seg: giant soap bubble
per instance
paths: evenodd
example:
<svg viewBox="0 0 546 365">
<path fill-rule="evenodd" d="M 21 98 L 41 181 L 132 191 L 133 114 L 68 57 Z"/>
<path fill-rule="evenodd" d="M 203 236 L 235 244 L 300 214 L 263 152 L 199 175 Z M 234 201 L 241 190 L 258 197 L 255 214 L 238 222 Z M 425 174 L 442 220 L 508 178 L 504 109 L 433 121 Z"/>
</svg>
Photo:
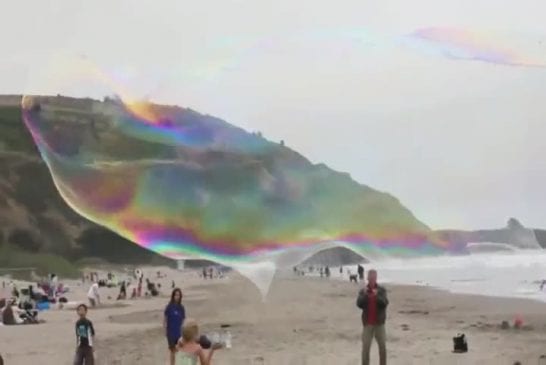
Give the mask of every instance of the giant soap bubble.
<svg viewBox="0 0 546 365">
<path fill-rule="evenodd" d="M 439 253 L 459 248 L 445 241 L 428 238 L 426 227 L 420 226 L 410 212 L 402 208 L 394 198 L 367 188 L 358 188 L 347 175 L 336 174 L 322 165 L 314 165 L 293 151 L 212 117 L 199 114 L 189 109 L 133 100 L 113 76 L 100 71 L 83 58 L 57 60 L 35 76 L 35 91 L 23 97 L 23 117 L 62 197 L 79 214 L 158 254 L 175 259 L 208 259 L 234 268 L 252 280 L 265 296 L 276 269 L 296 265 L 317 252 L 331 247 L 342 246 L 370 259 L 390 255 L 415 255 Z M 101 100 L 36 95 L 44 83 L 49 89 L 53 84 L 61 92 L 70 92 L 81 97 L 98 93 L 118 96 Z M 401 208 L 395 212 L 389 210 L 389 204 Z"/>
</svg>

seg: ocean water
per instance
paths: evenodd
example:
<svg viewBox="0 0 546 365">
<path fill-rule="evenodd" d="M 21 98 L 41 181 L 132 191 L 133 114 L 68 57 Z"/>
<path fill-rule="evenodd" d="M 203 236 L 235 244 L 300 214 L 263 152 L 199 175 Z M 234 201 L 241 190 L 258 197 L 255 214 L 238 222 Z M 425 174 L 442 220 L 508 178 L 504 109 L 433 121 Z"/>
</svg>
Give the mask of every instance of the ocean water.
<svg viewBox="0 0 546 365">
<path fill-rule="evenodd" d="M 430 286 L 456 293 L 477 294 L 491 296 L 527 298 L 546 302 L 546 286 L 541 292 L 540 285 L 542 280 L 546 280 L 546 250 L 522 250 L 513 252 L 499 253 L 482 253 L 465 256 L 448 256 L 407 259 L 391 259 L 363 264 L 366 270 L 373 268 L 378 270 L 380 282 L 387 283 Z M 339 279 L 348 280 L 348 271 L 356 275 L 356 265 L 344 267 L 344 271 L 341 276 L 339 268 L 332 268 L 332 277 Z"/>
</svg>

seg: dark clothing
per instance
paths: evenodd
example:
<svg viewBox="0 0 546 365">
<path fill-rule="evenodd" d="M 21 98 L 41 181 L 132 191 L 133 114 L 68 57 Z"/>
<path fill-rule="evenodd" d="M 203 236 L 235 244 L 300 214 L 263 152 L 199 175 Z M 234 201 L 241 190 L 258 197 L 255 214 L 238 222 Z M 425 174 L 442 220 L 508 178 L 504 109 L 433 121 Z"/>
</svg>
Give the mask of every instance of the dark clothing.
<svg viewBox="0 0 546 365">
<path fill-rule="evenodd" d="M 77 343 L 78 348 L 91 348 L 93 345 L 93 338 L 95 334 L 94 328 L 92 322 L 85 318 L 77 321 L 75 327 Z"/>
<path fill-rule="evenodd" d="M 74 361 L 74 365 L 94 365 L 94 356 L 92 347 L 78 347 L 76 350 L 75 360 Z"/>
<path fill-rule="evenodd" d="M 360 265 L 358 265 L 357 270 L 357 271 L 359 278 L 360 281 L 364 280 L 364 267 Z"/>
<path fill-rule="evenodd" d="M 185 309 L 183 305 L 175 303 L 171 303 L 167 305 L 164 313 L 166 322 L 166 334 L 168 342 L 170 348 L 177 343 L 181 336 L 181 330 L 183 323 L 185 319 Z"/>
<path fill-rule="evenodd" d="M 5 325 L 14 325 L 16 324 L 15 315 L 13 311 L 12 307 L 10 303 L 7 303 L 7 304 L 2 313 L 2 323 Z"/>
<path fill-rule="evenodd" d="M 374 297 L 371 291 L 371 288 L 367 287 L 359 292 L 356 304 L 358 308 L 362 309 L 362 322 L 364 326 L 372 324 L 375 325 L 381 325 L 385 323 L 386 319 L 386 309 L 388 305 L 387 290 L 383 287 L 376 284 L 377 293 Z M 372 300 L 372 304 L 370 306 L 370 300 Z"/>
<path fill-rule="evenodd" d="M 178 342 L 179 338 L 171 337 L 167 334 L 167 338 L 168 348 L 169 350 L 173 351 L 176 349 Z"/>
</svg>

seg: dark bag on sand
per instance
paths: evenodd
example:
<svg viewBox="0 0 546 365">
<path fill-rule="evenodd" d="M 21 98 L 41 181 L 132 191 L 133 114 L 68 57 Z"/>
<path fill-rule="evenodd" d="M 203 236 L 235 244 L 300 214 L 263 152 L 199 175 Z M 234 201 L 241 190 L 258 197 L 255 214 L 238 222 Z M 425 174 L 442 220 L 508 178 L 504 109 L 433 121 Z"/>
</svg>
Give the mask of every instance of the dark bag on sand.
<svg viewBox="0 0 546 365">
<path fill-rule="evenodd" d="M 458 353 L 464 353 L 468 352 L 468 346 L 465 335 L 463 334 L 459 334 L 453 338 L 454 348 L 453 352 Z"/>
</svg>

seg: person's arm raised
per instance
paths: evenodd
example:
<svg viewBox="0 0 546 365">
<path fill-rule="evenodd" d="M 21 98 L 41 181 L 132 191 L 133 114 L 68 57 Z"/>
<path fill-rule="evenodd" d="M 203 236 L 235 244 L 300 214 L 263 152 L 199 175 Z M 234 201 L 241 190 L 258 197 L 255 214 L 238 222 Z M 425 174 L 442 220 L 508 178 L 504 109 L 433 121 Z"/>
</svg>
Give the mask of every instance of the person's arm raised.
<svg viewBox="0 0 546 365">
<path fill-rule="evenodd" d="M 212 356 L 211 354 L 212 350 L 207 354 L 206 355 L 205 351 L 201 348 L 198 353 L 198 356 L 200 361 L 200 365 L 210 365 L 211 358 Z"/>
</svg>

